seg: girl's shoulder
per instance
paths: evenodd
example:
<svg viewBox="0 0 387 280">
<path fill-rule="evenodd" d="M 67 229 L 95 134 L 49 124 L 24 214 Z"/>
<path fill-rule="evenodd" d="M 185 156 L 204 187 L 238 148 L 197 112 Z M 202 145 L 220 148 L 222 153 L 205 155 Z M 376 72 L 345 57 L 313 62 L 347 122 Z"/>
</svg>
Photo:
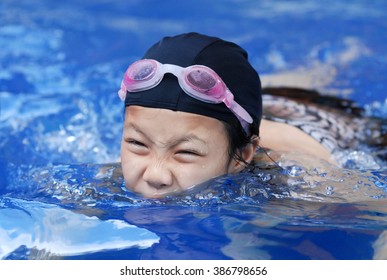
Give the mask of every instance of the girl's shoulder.
<svg viewBox="0 0 387 280">
<path fill-rule="evenodd" d="M 363 144 L 374 146 L 381 146 L 385 147 L 387 143 L 387 136 L 385 130 L 386 120 L 364 116 L 364 109 L 357 105 L 354 101 L 334 96 L 329 96 L 321 94 L 314 90 L 303 89 L 299 88 L 280 87 L 278 88 L 264 88 L 262 97 L 263 101 L 263 119 L 285 124 L 295 127 L 308 135 L 314 139 L 330 152 L 339 149 L 348 149 L 355 148 Z"/>
</svg>

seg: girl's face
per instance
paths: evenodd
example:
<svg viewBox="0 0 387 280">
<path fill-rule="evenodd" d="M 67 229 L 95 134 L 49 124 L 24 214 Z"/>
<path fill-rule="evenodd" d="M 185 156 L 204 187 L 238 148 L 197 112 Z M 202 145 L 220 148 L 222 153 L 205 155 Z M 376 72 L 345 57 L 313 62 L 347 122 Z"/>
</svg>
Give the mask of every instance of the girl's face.
<svg viewBox="0 0 387 280">
<path fill-rule="evenodd" d="M 215 119 L 199 115 L 162 109 L 149 108 L 137 106 L 130 106 L 126 109 L 122 143 L 121 148 L 121 161 L 126 187 L 146 197 L 154 198 L 164 196 L 170 193 L 184 190 L 217 176 L 229 173 L 239 172 L 244 166 L 238 162 L 229 159 L 228 150 L 228 138 L 223 124 Z"/>
</svg>

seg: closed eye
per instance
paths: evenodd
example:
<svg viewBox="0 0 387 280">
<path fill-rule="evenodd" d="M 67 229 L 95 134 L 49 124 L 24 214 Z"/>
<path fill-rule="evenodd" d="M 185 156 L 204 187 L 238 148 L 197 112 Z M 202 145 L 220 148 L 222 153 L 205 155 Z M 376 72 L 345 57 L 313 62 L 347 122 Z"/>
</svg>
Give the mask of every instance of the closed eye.
<svg viewBox="0 0 387 280">
<path fill-rule="evenodd" d="M 177 151 L 177 154 L 184 154 L 191 155 L 195 155 L 199 156 L 200 155 L 197 151 L 191 150 L 181 150 Z"/>
<path fill-rule="evenodd" d="M 126 142 L 133 145 L 144 147 L 146 147 L 145 144 L 139 141 L 135 140 L 127 140 Z"/>
<path fill-rule="evenodd" d="M 125 141 L 130 144 L 133 145 L 142 147 L 146 147 L 147 146 L 143 143 L 139 141 L 132 139 L 126 139 Z"/>
<path fill-rule="evenodd" d="M 183 150 L 178 150 L 175 152 L 175 156 L 174 156 L 177 161 L 181 163 L 192 163 L 197 162 L 197 161 L 202 159 L 203 155 L 199 151 L 195 150 L 185 149 L 181 149 Z"/>
<path fill-rule="evenodd" d="M 142 142 L 138 141 L 134 139 L 125 139 L 125 141 L 128 145 L 128 149 L 134 153 L 143 155 L 144 154 L 148 152 L 148 146 Z"/>
</svg>

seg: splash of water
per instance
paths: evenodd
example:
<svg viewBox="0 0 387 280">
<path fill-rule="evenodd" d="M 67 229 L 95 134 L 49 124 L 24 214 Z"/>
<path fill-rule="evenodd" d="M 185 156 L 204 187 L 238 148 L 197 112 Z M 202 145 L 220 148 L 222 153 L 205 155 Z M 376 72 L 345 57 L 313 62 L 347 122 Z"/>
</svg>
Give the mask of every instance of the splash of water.
<svg viewBox="0 0 387 280">
<path fill-rule="evenodd" d="M 2 197 L 0 200 L 0 259 L 7 258 L 21 248 L 26 248 L 45 252 L 44 258 L 55 256 L 60 257 L 71 255 L 77 255 L 104 250 L 120 249 L 132 247 L 147 248 L 159 241 L 158 236 L 147 230 L 133 226 L 121 220 L 110 219 L 103 221 L 94 216 L 88 216 L 64 209 L 58 206 L 32 201 L 21 200 L 13 198 Z"/>
</svg>

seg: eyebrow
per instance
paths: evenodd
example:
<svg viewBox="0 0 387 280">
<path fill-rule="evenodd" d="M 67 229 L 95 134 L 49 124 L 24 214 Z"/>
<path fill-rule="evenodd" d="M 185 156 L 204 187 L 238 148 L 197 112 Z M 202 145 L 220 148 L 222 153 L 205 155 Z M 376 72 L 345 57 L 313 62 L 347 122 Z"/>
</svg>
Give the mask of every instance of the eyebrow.
<svg viewBox="0 0 387 280">
<path fill-rule="evenodd" d="M 162 145 L 166 148 L 172 148 L 177 146 L 182 143 L 186 142 L 190 142 L 197 141 L 207 146 L 207 142 L 202 139 L 196 135 L 194 134 L 189 134 L 187 135 L 177 139 L 171 139 L 173 140 L 169 143 L 164 144 Z M 125 129 L 132 129 L 136 131 L 136 132 L 140 134 L 144 137 L 149 141 L 153 143 L 154 143 L 148 136 L 148 135 L 141 130 L 137 125 L 133 123 L 128 123 L 130 124 L 125 125 Z"/>
</svg>

